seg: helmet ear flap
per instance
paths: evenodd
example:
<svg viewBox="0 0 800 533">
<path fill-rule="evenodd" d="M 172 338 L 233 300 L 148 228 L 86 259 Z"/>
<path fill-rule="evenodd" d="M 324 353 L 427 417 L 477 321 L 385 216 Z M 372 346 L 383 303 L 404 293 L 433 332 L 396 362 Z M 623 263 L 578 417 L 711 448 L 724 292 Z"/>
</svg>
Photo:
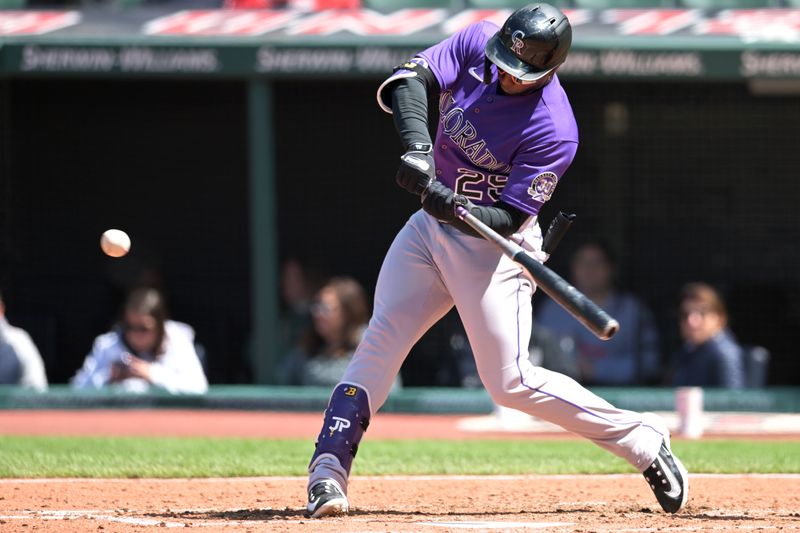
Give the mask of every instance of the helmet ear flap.
<svg viewBox="0 0 800 533">
<path fill-rule="evenodd" d="M 491 62 L 488 57 L 484 57 L 484 64 L 483 81 L 485 85 L 490 85 L 492 80 L 491 69 Z"/>
</svg>

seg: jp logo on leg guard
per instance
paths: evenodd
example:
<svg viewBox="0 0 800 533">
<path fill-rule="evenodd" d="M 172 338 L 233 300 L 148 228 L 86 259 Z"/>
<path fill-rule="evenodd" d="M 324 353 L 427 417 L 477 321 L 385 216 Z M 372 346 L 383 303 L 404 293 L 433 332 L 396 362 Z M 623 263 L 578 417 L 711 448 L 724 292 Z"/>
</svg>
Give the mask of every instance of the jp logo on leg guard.
<svg viewBox="0 0 800 533">
<path fill-rule="evenodd" d="M 350 428 L 351 424 L 349 420 L 339 417 L 335 416 L 331 418 L 335 421 L 334 425 L 328 428 L 330 431 L 329 437 L 333 436 L 333 432 L 340 431 Z"/>
<path fill-rule="evenodd" d="M 309 471 L 313 470 L 319 458 L 323 455 L 331 455 L 337 458 L 342 467 L 349 474 L 353 459 L 357 452 L 359 443 L 369 424 L 370 414 L 368 397 L 366 391 L 358 387 L 347 384 L 340 384 L 334 390 L 325 413 L 323 428 L 316 442 L 316 449 L 309 466 Z"/>
</svg>

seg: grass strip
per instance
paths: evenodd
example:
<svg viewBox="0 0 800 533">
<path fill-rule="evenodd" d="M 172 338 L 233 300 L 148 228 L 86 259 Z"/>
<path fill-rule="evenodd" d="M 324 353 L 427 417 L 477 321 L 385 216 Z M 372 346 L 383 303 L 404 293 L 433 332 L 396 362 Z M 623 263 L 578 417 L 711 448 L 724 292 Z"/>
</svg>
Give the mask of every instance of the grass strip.
<svg viewBox="0 0 800 533">
<path fill-rule="evenodd" d="M 115 478 L 161 478 L 271 476 L 303 476 L 313 450 L 313 441 L 293 439 L 91 437 L 0 436 L 0 478 L 66 477 Z M 480 440 L 458 441 L 428 440 L 371 440 L 365 439 L 354 465 L 353 475 L 490 474 L 580 474 L 633 473 L 634 469 L 625 462 L 587 441 L 577 440 Z M 735 440 L 676 441 L 672 447 L 692 473 L 800 473 L 800 441 Z"/>
</svg>

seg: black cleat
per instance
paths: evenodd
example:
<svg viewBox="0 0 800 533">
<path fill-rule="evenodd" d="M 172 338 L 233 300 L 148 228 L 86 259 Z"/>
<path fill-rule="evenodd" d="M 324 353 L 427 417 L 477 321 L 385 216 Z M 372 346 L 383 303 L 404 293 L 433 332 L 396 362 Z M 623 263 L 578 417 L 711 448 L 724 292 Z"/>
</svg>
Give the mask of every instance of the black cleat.
<svg viewBox="0 0 800 533">
<path fill-rule="evenodd" d="M 347 513 L 349 509 L 349 504 L 347 498 L 338 483 L 332 480 L 326 479 L 316 483 L 310 488 L 308 496 L 307 516 L 313 518 L 342 515 Z"/>
<path fill-rule="evenodd" d="M 651 465 L 643 472 L 644 476 L 665 512 L 675 513 L 684 507 L 688 498 L 688 472 L 678 458 L 673 455 L 666 440 L 662 444 L 658 455 Z"/>
</svg>

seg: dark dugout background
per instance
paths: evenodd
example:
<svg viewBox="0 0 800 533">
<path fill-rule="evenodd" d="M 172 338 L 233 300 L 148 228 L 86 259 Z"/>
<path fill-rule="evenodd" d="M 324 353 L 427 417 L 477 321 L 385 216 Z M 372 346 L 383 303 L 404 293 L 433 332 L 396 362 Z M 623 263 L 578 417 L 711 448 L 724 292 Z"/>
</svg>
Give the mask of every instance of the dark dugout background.
<svg viewBox="0 0 800 533">
<path fill-rule="evenodd" d="M 105 332 L 114 319 L 125 288 L 135 281 L 154 280 L 164 284 L 174 318 L 193 324 L 207 352 L 211 383 L 248 383 L 252 379 L 248 358 L 250 291 L 247 177 L 246 89 L 243 81 L 90 81 L 43 79 L 0 81 L 0 284 L 7 299 L 9 321 L 29 330 L 43 354 L 52 383 L 65 383 L 80 365 L 96 335 Z M 800 111 L 797 96 L 754 96 L 744 84 L 587 82 L 564 79 L 583 137 L 577 158 L 542 215 L 543 227 L 559 209 L 578 213 L 578 220 L 550 265 L 564 275 L 571 246 L 589 234 L 602 234 L 618 249 L 621 286 L 637 293 L 653 308 L 661 327 L 665 355 L 676 345 L 676 292 L 685 281 L 705 280 L 721 288 L 729 303 L 733 328 L 743 342 L 763 344 L 773 353 L 769 384 L 800 384 L 794 340 L 799 327 L 800 249 L 799 185 L 795 172 L 800 163 L 796 132 Z M 342 81 L 297 80 L 276 82 L 276 155 L 280 259 L 297 255 L 324 268 L 328 274 L 352 274 L 371 291 L 384 253 L 395 233 L 417 204 L 395 186 L 392 178 L 400 148 L 390 118 L 376 107 L 374 92 L 380 80 Z M 448 384 L 431 370 L 439 365 L 436 341 L 411 354 L 402 372 L 407 386 Z M 104 257 L 97 246 L 100 233 L 111 226 L 127 230 L 133 238 L 133 253 L 120 261 Z"/>
</svg>

